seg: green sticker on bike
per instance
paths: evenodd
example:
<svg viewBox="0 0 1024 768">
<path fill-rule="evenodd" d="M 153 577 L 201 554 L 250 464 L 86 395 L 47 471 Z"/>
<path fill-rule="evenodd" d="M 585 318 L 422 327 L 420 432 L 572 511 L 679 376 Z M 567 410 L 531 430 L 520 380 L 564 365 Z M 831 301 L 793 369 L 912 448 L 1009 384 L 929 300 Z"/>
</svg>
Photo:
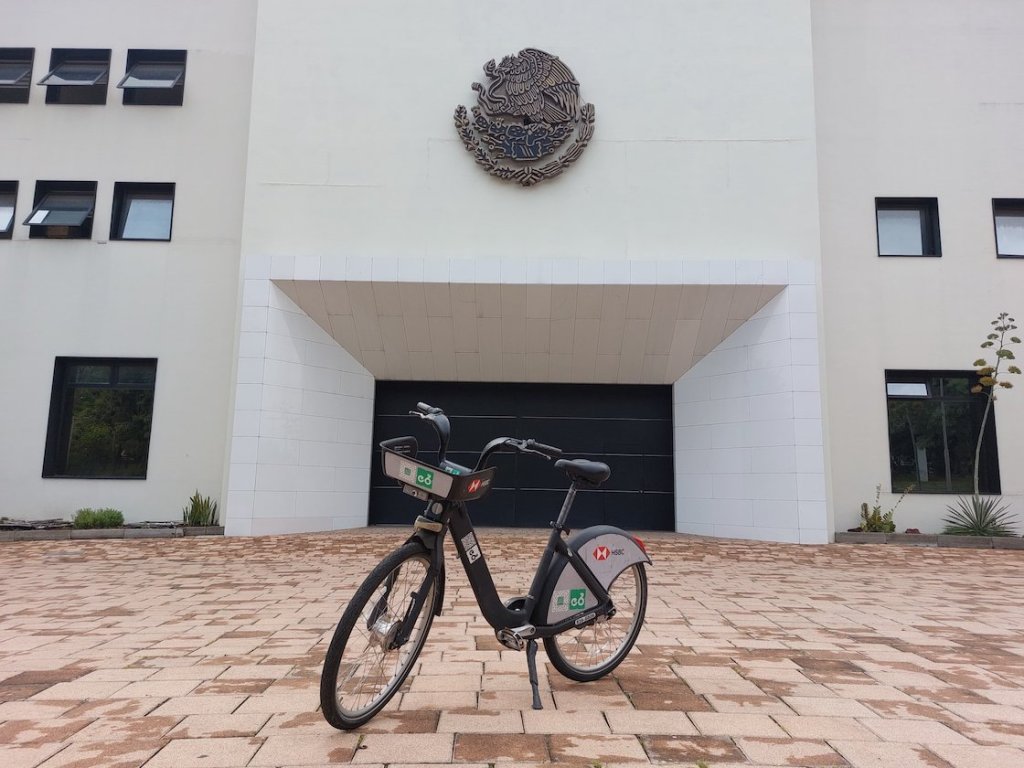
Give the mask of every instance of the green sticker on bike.
<svg viewBox="0 0 1024 768">
<path fill-rule="evenodd" d="M 587 590 L 585 589 L 571 589 L 569 597 L 569 610 L 580 610 L 584 609 L 586 604 Z"/>
<path fill-rule="evenodd" d="M 423 488 L 432 489 L 434 474 L 432 471 L 422 467 L 417 467 L 416 471 L 415 484 Z"/>
</svg>

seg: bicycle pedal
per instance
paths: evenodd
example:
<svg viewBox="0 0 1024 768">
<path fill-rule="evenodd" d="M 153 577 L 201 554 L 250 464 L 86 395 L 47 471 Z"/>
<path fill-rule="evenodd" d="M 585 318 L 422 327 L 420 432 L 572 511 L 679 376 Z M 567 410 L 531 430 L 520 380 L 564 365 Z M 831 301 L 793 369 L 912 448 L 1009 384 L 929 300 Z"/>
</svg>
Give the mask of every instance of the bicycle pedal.
<svg viewBox="0 0 1024 768">
<path fill-rule="evenodd" d="M 534 626 L 528 624 L 519 627 L 496 630 L 495 634 L 499 643 L 512 650 L 521 651 L 525 648 L 529 639 L 535 634 L 536 630 Z"/>
</svg>

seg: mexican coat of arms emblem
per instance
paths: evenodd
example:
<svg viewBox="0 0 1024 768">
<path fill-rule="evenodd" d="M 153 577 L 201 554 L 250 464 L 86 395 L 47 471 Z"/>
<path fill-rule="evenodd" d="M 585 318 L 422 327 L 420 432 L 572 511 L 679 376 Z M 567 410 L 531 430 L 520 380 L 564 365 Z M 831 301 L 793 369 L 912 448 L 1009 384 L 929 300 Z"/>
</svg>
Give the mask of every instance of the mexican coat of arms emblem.
<svg viewBox="0 0 1024 768">
<path fill-rule="evenodd" d="M 472 88 L 477 94 L 477 104 L 469 110 L 463 105 L 457 106 L 454 116 L 455 126 L 467 150 L 474 156 L 475 162 L 495 177 L 529 186 L 559 175 L 580 157 L 593 135 L 596 111 L 591 103 L 581 103 L 578 83 L 570 69 L 557 57 L 535 48 L 527 48 L 512 56 L 505 56 L 498 64 L 493 59 L 482 67 L 489 81 L 485 84 L 473 82 Z"/>
</svg>

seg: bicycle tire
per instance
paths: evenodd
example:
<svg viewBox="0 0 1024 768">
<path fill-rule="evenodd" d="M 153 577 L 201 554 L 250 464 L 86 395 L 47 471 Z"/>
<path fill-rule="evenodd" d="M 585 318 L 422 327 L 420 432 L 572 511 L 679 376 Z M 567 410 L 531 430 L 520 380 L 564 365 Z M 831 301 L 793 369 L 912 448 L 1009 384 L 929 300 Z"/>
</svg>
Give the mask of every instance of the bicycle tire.
<svg viewBox="0 0 1024 768">
<path fill-rule="evenodd" d="M 642 628 L 647 602 L 647 579 L 643 563 L 634 563 L 617 576 L 607 588 L 617 612 L 612 619 L 544 638 L 544 647 L 550 661 L 557 671 L 567 678 L 581 682 L 589 682 L 607 675 L 621 663 L 632 648 Z M 623 624 L 625 618 L 624 634 L 618 642 L 600 661 L 587 665 L 578 664 L 579 650 L 589 645 L 604 647 L 604 643 L 599 642 L 599 633 L 607 634 Z M 633 596 L 628 595 L 629 589 L 623 580 L 628 573 L 634 583 Z M 626 606 L 632 606 L 632 614 L 627 617 Z M 571 646 L 576 647 L 576 651 L 569 659 Z"/>
<path fill-rule="evenodd" d="M 412 590 L 420 585 L 430 566 L 430 552 L 420 542 L 409 542 L 384 557 L 363 582 L 344 611 L 328 648 L 321 677 L 320 694 L 322 712 L 328 723 L 339 730 L 351 730 L 365 724 L 384 708 L 402 686 L 420 653 L 429 633 L 440 596 L 436 578 L 415 622 L 408 641 L 397 649 L 389 650 L 385 647 L 389 632 L 396 628 L 408 608 Z M 377 670 L 369 685 L 369 697 L 364 704 L 360 704 L 369 671 L 371 660 Z M 351 665 L 339 689 L 339 677 L 343 664 Z M 412 577 L 402 582 L 399 589 L 394 588 L 404 576 L 403 571 L 411 571 Z M 392 668 L 390 660 L 385 671 L 385 661 L 392 653 L 396 656 Z M 361 664 L 365 667 L 361 678 L 353 685 Z M 400 595 L 397 606 L 389 604 L 393 595 Z M 358 642 L 351 643 L 353 632 L 358 628 Z M 413 562 L 418 564 L 410 569 L 403 567 Z M 390 586 L 385 583 L 393 576 Z"/>
</svg>

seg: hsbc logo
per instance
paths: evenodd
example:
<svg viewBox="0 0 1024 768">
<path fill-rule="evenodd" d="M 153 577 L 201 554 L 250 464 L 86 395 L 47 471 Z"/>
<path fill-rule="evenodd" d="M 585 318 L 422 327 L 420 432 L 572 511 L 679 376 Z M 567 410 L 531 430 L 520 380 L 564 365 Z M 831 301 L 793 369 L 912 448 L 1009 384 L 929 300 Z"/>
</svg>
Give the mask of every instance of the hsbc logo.
<svg viewBox="0 0 1024 768">
<path fill-rule="evenodd" d="M 596 561 L 605 561 L 611 556 L 620 556 L 624 554 L 624 549 L 620 548 L 612 549 L 606 546 L 598 546 L 593 550 L 592 555 Z"/>
<path fill-rule="evenodd" d="M 472 493 L 478 490 L 481 484 L 480 479 L 475 479 L 470 482 L 468 488 L 468 492 Z"/>
</svg>

